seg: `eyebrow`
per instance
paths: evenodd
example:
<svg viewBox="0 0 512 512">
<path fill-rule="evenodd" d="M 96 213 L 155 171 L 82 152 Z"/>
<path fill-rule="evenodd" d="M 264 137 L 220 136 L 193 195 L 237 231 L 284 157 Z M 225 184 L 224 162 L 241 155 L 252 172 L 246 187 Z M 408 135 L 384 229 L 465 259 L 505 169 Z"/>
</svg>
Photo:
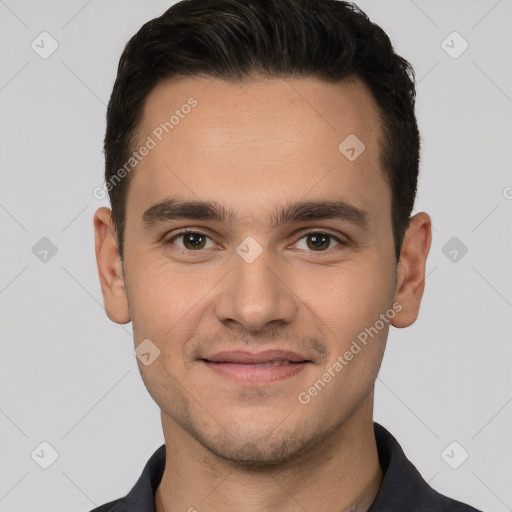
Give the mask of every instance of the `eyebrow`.
<svg viewBox="0 0 512 512">
<path fill-rule="evenodd" d="M 304 202 L 288 203 L 275 207 L 270 217 L 270 225 L 282 225 L 296 222 L 322 220 L 337 220 L 350 223 L 362 229 L 368 229 L 369 223 L 368 212 L 344 201 L 302 201 Z M 179 219 L 200 220 L 204 221 L 209 220 L 218 221 L 227 225 L 232 225 L 237 219 L 236 214 L 219 203 L 214 201 L 187 201 L 169 197 L 148 208 L 142 215 L 142 224 L 144 228 L 148 229 L 162 223 Z"/>
</svg>

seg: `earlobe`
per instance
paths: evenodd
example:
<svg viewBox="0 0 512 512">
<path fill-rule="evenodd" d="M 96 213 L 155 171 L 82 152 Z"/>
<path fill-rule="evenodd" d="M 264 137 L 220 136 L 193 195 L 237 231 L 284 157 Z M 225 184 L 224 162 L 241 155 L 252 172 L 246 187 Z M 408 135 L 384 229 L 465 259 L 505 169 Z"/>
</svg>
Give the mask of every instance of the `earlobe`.
<svg viewBox="0 0 512 512">
<path fill-rule="evenodd" d="M 425 274 L 426 262 L 431 244 L 431 219 L 425 212 L 421 212 L 411 217 L 409 226 L 405 234 L 398 265 L 395 298 L 395 302 L 400 304 L 402 308 L 395 316 L 391 322 L 393 326 L 401 328 L 409 326 L 417 319 L 425 284 Z"/>
<path fill-rule="evenodd" d="M 101 207 L 95 212 L 94 219 L 95 245 L 96 260 L 105 309 L 107 316 L 114 322 L 121 324 L 125 324 L 131 320 L 129 312 L 123 273 L 115 229 L 112 222 L 111 215 L 111 210 L 105 207 Z"/>
</svg>

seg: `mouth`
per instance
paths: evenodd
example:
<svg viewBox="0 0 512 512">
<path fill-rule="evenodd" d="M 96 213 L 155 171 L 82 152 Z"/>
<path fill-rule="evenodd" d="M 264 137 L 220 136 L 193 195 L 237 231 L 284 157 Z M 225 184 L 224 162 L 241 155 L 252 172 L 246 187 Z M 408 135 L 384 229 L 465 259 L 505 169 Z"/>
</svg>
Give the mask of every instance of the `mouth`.
<svg viewBox="0 0 512 512">
<path fill-rule="evenodd" d="M 269 350 L 259 353 L 254 353 L 243 351 L 220 352 L 201 359 L 205 365 L 218 375 L 242 384 L 255 385 L 266 384 L 295 376 L 303 370 L 313 362 L 300 354 L 291 351 L 275 350 Z"/>
</svg>

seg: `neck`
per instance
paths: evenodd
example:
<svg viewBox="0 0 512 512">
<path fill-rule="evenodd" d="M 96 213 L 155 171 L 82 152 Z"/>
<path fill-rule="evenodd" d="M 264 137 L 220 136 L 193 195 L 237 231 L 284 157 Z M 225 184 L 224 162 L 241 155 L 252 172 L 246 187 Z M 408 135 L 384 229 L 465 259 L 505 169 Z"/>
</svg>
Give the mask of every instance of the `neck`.
<svg viewBox="0 0 512 512">
<path fill-rule="evenodd" d="M 155 495 L 156 512 L 189 511 L 211 512 L 221 510 L 225 512 L 268 512 L 278 510 L 288 512 L 297 512 L 307 510 L 318 510 L 321 503 L 322 509 L 343 512 L 367 512 L 377 494 L 383 477 L 379 462 L 373 427 L 372 404 L 357 411 L 313 449 L 295 459 L 271 466 L 252 468 L 217 457 L 180 428 L 171 418 L 162 413 L 162 419 L 166 449 L 166 465 L 162 479 Z"/>
</svg>

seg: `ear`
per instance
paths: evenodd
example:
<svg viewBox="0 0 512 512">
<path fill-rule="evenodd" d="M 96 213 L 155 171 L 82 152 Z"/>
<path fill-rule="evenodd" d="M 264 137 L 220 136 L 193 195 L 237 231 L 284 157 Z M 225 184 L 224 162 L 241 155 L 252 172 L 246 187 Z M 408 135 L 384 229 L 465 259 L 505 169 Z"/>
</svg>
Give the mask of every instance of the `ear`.
<svg viewBox="0 0 512 512">
<path fill-rule="evenodd" d="M 406 230 L 399 260 L 397 272 L 397 279 L 395 295 L 395 301 L 403 307 L 397 312 L 391 323 L 395 327 L 401 328 L 410 326 L 417 318 L 424 290 L 426 261 L 431 245 L 431 219 L 425 212 L 421 212 L 411 217 L 408 229 Z"/>
<path fill-rule="evenodd" d="M 99 276 L 104 302 L 105 311 L 109 319 L 116 323 L 123 324 L 127 323 L 131 320 L 129 312 L 123 273 L 115 229 L 111 217 L 111 210 L 105 207 L 101 207 L 95 212 L 94 219 L 95 245 L 96 258 Z"/>
</svg>

